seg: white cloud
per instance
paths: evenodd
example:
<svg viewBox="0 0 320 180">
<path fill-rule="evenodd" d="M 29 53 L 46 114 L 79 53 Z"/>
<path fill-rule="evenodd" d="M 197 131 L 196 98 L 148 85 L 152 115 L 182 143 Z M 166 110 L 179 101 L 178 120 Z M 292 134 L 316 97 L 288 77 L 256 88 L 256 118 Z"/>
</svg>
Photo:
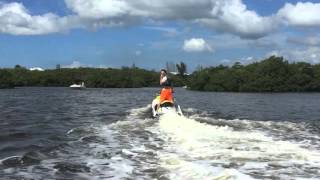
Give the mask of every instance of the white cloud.
<svg viewBox="0 0 320 180">
<path fill-rule="evenodd" d="M 186 40 L 184 41 L 183 50 L 187 52 L 202 52 L 206 51 L 213 52 L 213 50 L 211 46 L 203 39 L 201 38 L 191 38 L 193 39 Z"/>
<path fill-rule="evenodd" d="M 278 56 L 282 56 L 286 59 L 290 61 L 303 61 L 311 63 L 317 63 L 320 59 L 320 48 L 319 44 L 320 38 L 316 35 L 298 36 L 294 33 L 290 35 L 287 34 L 289 33 L 280 33 L 269 36 L 259 39 L 260 40 L 269 40 L 273 42 L 277 42 L 273 47 L 271 46 L 267 47 L 263 49 L 266 53 L 264 57 L 261 58 L 269 57 L 273 55 Z"/>
<path fill-rule="evenodd" d="M 251 57 L 248 57 L 244 59 L 247 61 L 251 61 L 255 58 Z"/>
<path fill-rule="evenodd" d="M 73 12 L 77 13 L 80 17 L 86 18 L 99 19 L 105 18 L 118 17 L 126 14 L 129 12 L 130 8 L 126 1 L 118 0 L 65 0 L 65 2 L 68 8 L 70 8 Z"/>
<path fill-rule="evenodd" d="M 216 30 L 232 33 L 244 38 L 254 39 L 262 37 L 266 35 L 276 29 L 278 25 L 276 18 L 271 16 L 269 17 L 264 17 L 260 16 L 254 11 L 248 10 L 245 4 L 240 0 L 229 0 L 225 1 L 215 1 L 215 6 L 213 6 L 211 12 L 211 16 L 209 17 L 197 20 L 197 21 Z"/>
<path fill-rule="evenodd" d="M 239 61 L 243 64 L 249 64 L 253 63 L 257 61 L 258 60 L 254 57 L 248 56 L 250 57 L 245 57 L 241 58 L 241 61 Z"/>
<path fill-rule="evenodd" d="M 76 26 L 78 18 L 73 16 L 60 17 L 54 14 L 49 13 L 42 15 L 31 15 L 27 9 L 21 3 L 17 3 L 9 3 L 5 4 L 5 3 L 0 4 L 0 33 L 5 33 L 15 35 L 35 35 L 46 34 L 65 31 L 71 28 Z"/>
<path fill-rule="evenodd" d="M 277 15 L 284 21 L 289 25 L 298 26 L 320 26 L 320 3 L 303 2 L 299 2 L 295 5 L 294 5 L 290 3 L 286 3 L 284 7 L 279 10 Z"/>
<path fill-rule="evenodd" d="M 68 16 L 60 17 L 51 13 L 40 15 L 31 15 L 25 7 L 20 3 L 6 3 L 0 4 L 0 32 L 19 35 L 42 34 L 52 33 L 64 31 L 74 28 L 97 28 L 115 26 L 123 26 L 153 21 L 173 21 L 196 22 L 203 24 L 212 29 L 233 34 L 246 38 L 256 38 L 261 37 L 272 31 L 275 25 L 272 22 L 272 18 L 259 16 L 256 12 L 248 10 L 241 0 L 178 0 L 174 1 L 170 0 L 100 0 L 65 0 L 66 6 L 75 14 Z M 160 30 L 165 31 L 172 36 L 177 33 L 175 29 L 169 28 L 163 28 L 155 27 L 154 30 Z"/>
<path fill-rule="evenodd" d="M 272 55 L 278 56 L 282 56 L 286 59 L 290 60 L 291 61 L 302 61 L 312 63 L 320 63 L 320 47 L 309 47 L 305 48 L 301 48 L 289 49 L 275 50 L 270 52 L 266 54 L 266 57 L 268 57 Z"/>
<path fill-rule="evenodd" d="M 287 52 L 286 56 L 290 59 L 297 61 L 305 61 L 311 63 L 319 63 L 320 52 L 320 48 L 318 47 L 308 47 L 310 48 L 301 49 L 291 50 Z"/>
<path fill-rule="evenodd" d="M 271 17 L 265 17 L 259 16 L 256 12 L 248 10 L 245 4 L 240 0 L 173 0 L 134 0 L 93 0 L 89 1 L 85 0 L 65 0 L 66 4 L 71 10 L 82 18 L 94 20 L 97 27 L 103 26 L 124 25 L 144 21 L 149 19 L 157 21 L 165 20 L 182 20 L 192 22 L 198 22 L 207 26 L 212 29 L 226 32 L 238 35 L 245 38 L 258 38 L 263 36 L 275 29 L 276 25 Z"/>
<path fill-rule="evenodd" d="M 64 65 L 61 67 L 66 68 L 78 68 L 88 66 L 81 63 L 78 61 L 74 61 L 69 65 Z"/>
<path fill-rule="evenodd" d="M 96 65 L 88 64 L 84 64 L 78 61 L 73 61 L 71 64 L 67 65 L 63 65 L 60 67 L 65 68 L 79 68 L 83 67 L 88 68 L 110 68 L 112 67 L 104 64 Z"/>
<path fill-rule="evenodd" d="M 139 0 L 65 0 L 66 5 L 74 14 L 61 17 L 52 13 L 48 13 L 40 15 L 33 15 L 20 3 L 0 3 L 0 33 L 7 33 L 17 35 L 33 35 L 53 33 L 65 31 L 74 28 L 91 28 L 93 29 L 105 27 L 134 25 L 139 23 L 145 25 L 150 29 L 166 32 L 169 36 L 173 36 L 178 33 L 175 28 L 161 27 L 148 27 L 148 22 L 154 22 L 179 21 L 193 23 L 195 22 L 212 30 L 231 34 L 248 39 L 257 39 L 265 36 L 276 30 L 282 23 L 297 26 L 320 26 L 320 3 L 300 2 L 295 5 L 288 3 L 274 15 L 262 16 L 253 10 L 248 9 L 242 0 Z"/>
</svg>

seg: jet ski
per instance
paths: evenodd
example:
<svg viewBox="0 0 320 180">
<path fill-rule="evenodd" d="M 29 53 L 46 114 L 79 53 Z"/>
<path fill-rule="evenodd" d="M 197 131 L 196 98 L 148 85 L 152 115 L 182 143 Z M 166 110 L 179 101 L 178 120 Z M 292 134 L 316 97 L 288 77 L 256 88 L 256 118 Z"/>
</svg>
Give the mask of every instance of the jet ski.
<svg viewBox="0 0 320 180">
<path fill-rule="evenodd" d="M 173 102 L 169 101 L 164 101 L 161 103 L 159 109 L 158 107 L 157 109 L 160 98 L 160 96 L 157 96 L 152 102 L 152 115 L 154 118 L 162 115 L 169 112 L 174 112 L 181 116 L 183 115 L 181 109 L 179 105 Z"/>
</svg>

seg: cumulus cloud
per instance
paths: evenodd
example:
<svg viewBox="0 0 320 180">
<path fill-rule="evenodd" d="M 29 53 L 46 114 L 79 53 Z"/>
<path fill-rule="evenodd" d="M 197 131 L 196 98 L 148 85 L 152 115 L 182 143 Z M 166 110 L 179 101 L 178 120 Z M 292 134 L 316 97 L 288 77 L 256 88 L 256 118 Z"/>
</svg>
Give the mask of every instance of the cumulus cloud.
<svg viewBox="0 0 320 180">
<path fill-rule="evenodd" d="M 286 59 L 293 61 L 303 61 L 311 63 L 320 63 L 320 48 L 318 47 L 308 47 L 306 48 L 302 48 L 288 49 L 274 50 L 266 54 L 266 57 L 272 56 L 273 55 L 278 56 L 282 56 Z"/>
<path fill-rule="evenodd" d="M 320 26 L 320 3 L 312 3 L 308 2 L 295 4 L 288 3 L 274 15 L 262 16 L 253 10 L 249 10 L 242 0 L 139 0 L 65 0 L 66 7 L 70 9 L 73 14 L 61 17 L 52 13 L 48 13 L 40 15 L 33 15 L 20 3 L 0 3 L 0 32 L 18 35 L 31 35 L 52 33 L 64 31 L 74 28 L 97 28 L 119 26 L 125 26 L 138 24 L 149 25 L 145 22 L 153 22 L 180 21 L 200 24 L 214 31 L 219 31 L 236 35 L 242 38 L 251 39 L 257 39 L 265 36 L 276 30 L 280 25 L 284 23 L 295 26 Z M 160 30 L 165 31 L 170 35 L 178 33 L 172 29 L 155 27 L 154 30 Z"/>
<path fill-rule="evenodd" d="M 191 38 L 193 39 L 186 40 L 185 39 L 184 44 L 182 49 L 187 52 L 202 52 L 206 51 L 213 52 L 213 50 L 211 46 L 203 39 L 201 38 Z"/>
<path fill-rule="evenodd" d="M 54 14 L 50 13 L 45 14 L 41 15 L 31 15 L 27 9 L 26 9 L 22 3 L 0 3 L 0 33 L 5 33 L 15 35 L 37 35 L 46 34 L 65 31 L 73 27 L 76 27 L 78 23 L 78 18 L 74 16 L 70 16 L 60 17 Z"/>
<path fill-rule="evenodd" d="M 99 20 L 100 24 L 108 26 L 116 24 L 123 25 L 134 22 L 138 22 L 146 19 L 159 20 L 182 20 L 196 22 L 205 25 L 212 29 L 227 32 L 238 35 L 244 38 L 258 38 L 263 36 L 275 29 L 276 25 L 271 17 L 265 17 L 259 16 L 256 12 L 248 10 L 245 4 L 240 0 L 178 0 L 174 1 L 170 0 L 152 0 L 148 1 L 144 0 L 93 0 L 89 1 L 85 0 L 65 0 L 68 7 L 75 13 L 81 17 L 86 18 Z"/>
<path fill-rule="evenodd" d="M 65 0 L 65 2 L 68 8 L 69 8 L 80 16 L 80 17 L 98 19 L 105 18 L 118 17 L 122 15 L 126 15 L 129 10 L 129 7 L 127 3 L 127 2 L 119 0 L 89 0 L 91 1 L 85 0 Z"/>
<path fill-rule="evenodd" d="M 138 0 L 134 1 L 128 0 L 93 0 L 89 1 L 85 0 L 64 0 L 69 8 L 82 17 L 98 19 L 107 18 L 109 19 L 114 18 L 120 19 L 125 16 L 138 17 L 147 17 L 155 19 L 192 19 L 196 18 L 200 16 L 205 16 L 210 10 L 211 4 L 211 0 L 191 0 L 185 1 L 179 0 L 175 1 L 167 0 Z M 194 11 L 194 8 L 205 10 L 203 11 Z"/>
<path fill-rule="evenodd" d="M 272 31 L 275 25 L 272 22 L 272 18 L 259 16 L 256 12 L 248 10 L 242 0 L 178 0 L 174 1 L 170 0 L 134 0 L 136 1 L 128 0 L 65 0 L 66 5 L 73 13 L 73 15 L 61 17 L 51 13 L 40 15 L 31 15 L 25 7 L 20 3 L 0 4 L 0 18 L 1 32 L 13 34 L 42 34 L 58 32 L 72 28 L 78 27 L 95 28 L 115 26 L 123 26 L 146 22 L 146 20 L 157 21 L 177 21 L 181 20 L 187 22 L 197 22 L 206 26 L 212 29 L 231 33 L 246 38 L 256 38 L 261 37 Z M 170 30 L 171 34 L 176 32 Z"/>
<path fill-rule="evenodd" d="M 305 61 L 311 63 L 319 63 L 320 57 L 320 48 L 318 47 L 307 47 L 309 48 L 301 49 L 291 50 L 286 52 L 285 56 L 289 57 L 287 58 L 290 59 L 300 61 Z"/>
<path fill-rule="evenodd" d="M 25 35 L 36 34 L 42 34 L 56 32 L 59 30 L 56 28 L 57 18 L 58 18 L 56 15 L 49 13 L 42 16 L 31 16 L 23 5 L 19 3 L 11 3 L 7 4 L 0 4 L 0 30 L 2 33 L 17 34 Z"/>
<path fill-rule="evenodd" d="M 286 23 L 289 25 L 298 26 L 320 26 L 320 3 L 302 2 L 298 2 L 298 3 L 294 5 L 290 3 L 286 3 L 284 7 L 279 10 L 277 15 Z"/>
<path fill-rule="evenodd" d="M 210 17 L 197 20 L 199 22 L 216 30 L 218 30 L 235 34 L 243 38 L 256 39 L 264 36 L 276 29 L 278 25 L 277 19 L 274 17 L 264 17 L 260 16 L 254 11 L 248 10 L 245 4 L 240 0 L 230 0 L 226 1 L 216 1 L 215 6 L 212 7 L 211 13 Z"/>
</svg>

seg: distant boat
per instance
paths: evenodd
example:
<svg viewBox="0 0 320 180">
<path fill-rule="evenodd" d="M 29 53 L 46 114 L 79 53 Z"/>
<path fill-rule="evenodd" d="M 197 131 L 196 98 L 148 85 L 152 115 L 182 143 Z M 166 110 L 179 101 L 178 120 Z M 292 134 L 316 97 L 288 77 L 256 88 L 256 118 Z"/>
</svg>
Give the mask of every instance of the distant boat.
<svg viewBox="0 0 320 180">
<path fill-rule="evenodd" d="M 82 84 L 74 84 L 69 87 L 72 89 L 85 89 L 86 88 L 84 84 L 84 82 L 80 83 Z"/>
<path fill-rule="evenodd" d="M 182 88 L 187 89 L 188 87 L 187 86 L 183 86 Z"/>
</svg>

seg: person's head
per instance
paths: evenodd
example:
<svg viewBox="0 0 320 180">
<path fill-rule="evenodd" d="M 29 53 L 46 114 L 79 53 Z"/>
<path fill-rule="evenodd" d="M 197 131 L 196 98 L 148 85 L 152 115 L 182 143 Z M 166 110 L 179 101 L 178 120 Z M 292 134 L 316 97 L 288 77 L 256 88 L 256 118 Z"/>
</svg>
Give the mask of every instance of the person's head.
<svg viewBox="0 0 320 180">
<path fill-rule="evenodd" d="M 167 71 L 165 69 L 161 69 L 160 74 L 163 75 L 167 75 Z"/>
</svg>

